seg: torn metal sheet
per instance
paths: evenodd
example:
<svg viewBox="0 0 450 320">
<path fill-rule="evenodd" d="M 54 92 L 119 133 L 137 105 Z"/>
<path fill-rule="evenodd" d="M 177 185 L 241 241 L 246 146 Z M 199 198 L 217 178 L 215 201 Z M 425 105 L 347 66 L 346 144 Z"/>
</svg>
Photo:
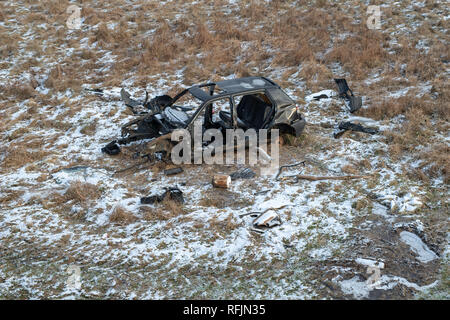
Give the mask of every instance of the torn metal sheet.
<svg viewBox="0 0 450 320">
<path fill-rule="evenodd" d="M 347 101 L 349 105 L 350 111 L 352 113 L 356 111 L 361 108 L 362 104 L 362 97 L 358 97 L 354 95 L 352 91 L 349 87 L 347 83 L 346 79 L 334 79 L 338 87 L 339 91 L 339 96 Z"/>
<path fill-rule="evenodd" d="M 175 167 L 177 168 L 173 168 L 164 170 L 164 174 L 169 176 L 171 175 L 175 175 L 179 173 L 183 172 L 183 168 L 179 167 Z"/>
<path fill-rule="evenodd" d="M 117 143 L 118 142 L 114 140 L 106 145 L 106 146 L 101 149 L 101 151 L 109 155 L 116 155 L 120 153 L 120 148 Z"/>
<path fill-rule="evenodd" d="M 367 133 L 373 135 L 373 134 L 377 134 L 379 131 L 377 128 L 367 127 L 357 124 L 350 122 L 341 122 L 338 127 L 341 131 L 338 132 L 334 134 L 334 138 L 339 138 L 344 133 L 349 130 L 352 131 Z"/>
<path fill-rule="evenodd" d="M 150 204 L 159 203 L 163 201 L 167 198 L 180 203 L 184 203 L 185 199 L 184 201 L 183 192 L 177 187 L 168 187 L 170 188 L 166 188 L 166 191 L 160 195 L 154 195 L 146 197 L 142 197 L 140 200 L 142 205 L 143 204 Z"/>
<path fill-rule="evenodd" d="M 281 225 L 281 220 L 278 214 L 273 210 L 268 210 L 262 214 L 253 221 L 253 226 L 256 227 L 264 227 L 271 228 L 276 226 Z"/>
<path fill-rule="evenodd" d="M 249 168 L 242 168 L 230 174 L 231 180 L 244 179 L 250 179 L 255 177 L 256 175 L 256 173 L 252 170 Z"/>
</svg>

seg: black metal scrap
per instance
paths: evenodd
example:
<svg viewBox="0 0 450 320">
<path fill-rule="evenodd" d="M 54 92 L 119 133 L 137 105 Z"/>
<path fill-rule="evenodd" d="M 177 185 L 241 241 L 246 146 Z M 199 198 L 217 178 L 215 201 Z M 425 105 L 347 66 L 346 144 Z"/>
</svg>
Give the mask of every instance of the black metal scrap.
<svg viewBox="0 0 450 320">
<path fill-rule="evenodd" d="M 150 204 L 159 203 L 163 201 L 168 197 L 175 202 L 184 203 L 184 201 L 183 192 L 177 187 L 168 187 L 164 193 L 160 195 L 154 195 L 146 197 L 142 197 L 140 200 L 142 205 L 143 204 Z"/>
<path fill-rule="evenodd" d="M 351 114 L 361 108 L 362 104 L 362 97 L 358 97 L 354 95 L 352 91 L 349 87 L 347 83 L 346 79 L 334 79 L 338 87 L 339 91 L 339 97 L 340 97 L 348 101 L 350 109 Z"/>
<path fill-rule="evenodd" d="M 379 131 L 377 128 L 365 127 L 359 124 L 356 124 L 348 121 L 346 122 L 341 122 L 338 127 L 341 131 L 334 134 L 334 138 L 339 138 L 343 133 L 349 130 L 359 132 L 367 133 L 372 135 L 375 134 L 379 133 Z"/>
<path fill-rule="evenodd" d="M 256 176 L 256 173 L 249 168 L 243 168 L 241 169 L 236 171 L 230 174 L 230 176 L 233 181 L 239 179 L 250 179 Z"/>
</svg>

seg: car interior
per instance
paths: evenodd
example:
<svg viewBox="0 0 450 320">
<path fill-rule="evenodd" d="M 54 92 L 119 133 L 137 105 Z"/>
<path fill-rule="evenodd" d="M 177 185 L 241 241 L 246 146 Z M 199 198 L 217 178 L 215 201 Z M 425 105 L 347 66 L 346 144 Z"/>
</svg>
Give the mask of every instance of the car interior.
<svg viewBox="0 0 450 320">
<path fill-rule="evenodd" d="M 274 107 L 268 98 L 262 94 L 251 94 L 242 96 L 236 108 L 237 116 L 237 124 L 239 128 L 246 129 L 252 128 L 255 129 L 263 129 L 270 121 L 274 112 Z M 231 114 L 227 111 L 220 111 L 219 114 L 220 119 L 229 127 L 232 127 Z"/>
</svg>

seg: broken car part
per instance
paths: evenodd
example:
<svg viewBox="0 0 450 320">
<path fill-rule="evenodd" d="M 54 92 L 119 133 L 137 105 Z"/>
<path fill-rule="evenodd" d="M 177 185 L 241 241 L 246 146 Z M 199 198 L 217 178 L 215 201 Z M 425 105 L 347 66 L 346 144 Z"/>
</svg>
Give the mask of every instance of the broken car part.
<svg viewBox="0 0 450 320">
<path fill-rule="evenodd" d="M 117 143 L 118 142 L 114 140 L 101 149 L 101 151 L 109 155 L 116 155 L 120 153 L 120 148 Z"/>
<path fill-rule="evenodd" d="M 305 164 L 305 160 L 297 163 L 286 165 L 280 166 L 277 174 L 275 178 L 275 180 L 278 180 L 278 178 L 282 172 L 283 169 L 286 168 L 293 167 L 301 165 L 304 165 Z"/>
<path fill-rule="evenodd" d="M 184 199 L 182 191 L 177 187 L 168 187 L 170 188 L 166 188 L 166 190 L 163 194 L 159 195 L 154 195 L 146 197 L 142 197 L 140 200 L 142 205 L 143 204 L 150 204 L 159 203 L 163 201 L 168 197 L 172 200 L 180 203 L 184 203 Z"/>
<path fill-rule="evenodd" d="M 278 214 L 273 210 L 269 210 L 257 217 L 253 222 L 253 226 L 256 227 L 260 228 L 262 227 L 271 228 L 275 226 L 277 226 L 281 224 L 281 219 L 280 219 Z"/>
<path fill-rule="evenodd" d="M 350 111 L 352 113 L 361 108 L 362 104 L 362 97 L 358 97 L 354 95 L 352 91 L 349 87 L 346 80 L 344 79 L 334 79 L 338 87 L 339 91 L 339 96 L 347 101 L 349 105 Z"/>
<path fill-rule="evenodd" d="M 173 168 L 164 170 L 164 174 L 167 175 L 173 175 L 183 172 L 183 169 L 180 167 L 175 167 L 177 168 Z"/>
<path fill-rule="evenodd" d="M 376 128 L 365 127 L 359 124 L 355 124 L 351 122 L 341 122 L 338 127 L 341 131 L 334 134 L 334 138 L 339 138 L 345 132 L 349 130 L 358 132 L 362 132 L 367 133 L 372 135 L 376 134 L 380 131 Z"/>
<path fill-rule="evenodd" d="M 230 174 L 231 180 L 233 181 L 239 179 L 250 179 L 256 176 L 256 173 L 249 168 L 243 168 L 241 169 L 236 171 Z"/>
<path fill-rule="evenodd" d="M 320 94 L 322 95 L 314 96 L 313 98 L 314 100 L 319 101 L 322 99 L 326 99 L 329 98 L 326 94 Z"/>
</svg>

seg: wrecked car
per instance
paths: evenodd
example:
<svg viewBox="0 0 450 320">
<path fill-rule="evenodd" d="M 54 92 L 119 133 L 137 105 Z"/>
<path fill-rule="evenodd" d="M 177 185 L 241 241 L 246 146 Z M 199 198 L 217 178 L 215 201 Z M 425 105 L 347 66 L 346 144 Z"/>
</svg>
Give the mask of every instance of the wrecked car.
<svg viewBox="0 0 450 320">
<path fill-rule="evenodd" d="M 201 120 L 203 132 L 211 128 L 223 130 L 228 129 L 279 129 L 281 134 L 300 135 L 305 127 L 305 120 L 295 102 L 274 82 L 264 77 L 247 77 L 194 85 L 185 89 L 173 97 L 164 95 L 148 100 L 148 93 L 143 103 L 132 99 L 129 93 L 122 89 L 121 94 L 122 100 L 138 117 L 122 127 L 122 138 L 113 141 L 103 148 L 102 151 L 111 155 L 118 154 L 120 150 L 120 145 L 143 139 L 151 139 L 167 135 L 176 129 L 185 129 L 192 131 L 194 121 Z"/>
</svg>

